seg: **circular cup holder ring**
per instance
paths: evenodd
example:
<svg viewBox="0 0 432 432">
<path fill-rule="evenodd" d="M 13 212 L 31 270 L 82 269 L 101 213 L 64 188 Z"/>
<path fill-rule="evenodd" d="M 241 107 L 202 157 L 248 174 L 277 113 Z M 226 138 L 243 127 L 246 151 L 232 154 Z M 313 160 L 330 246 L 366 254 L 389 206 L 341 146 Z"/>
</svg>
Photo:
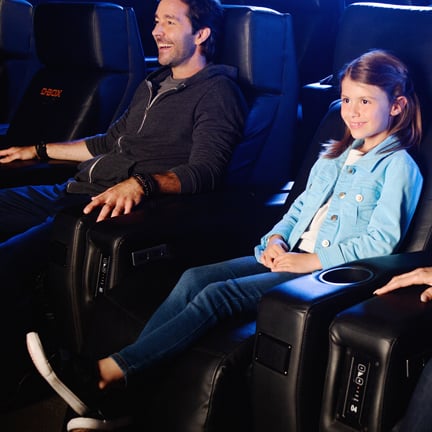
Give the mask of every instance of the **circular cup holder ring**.
<svg viewBox="0 0 432 432">
<path fill-rule="evenodd" d="M 374 273 L 367 268 L 364 267 L 346 266 L 345 267 L 341 267 L 329 269 L 322 272 L 318 275 L 318 279 L 322 282 L 329 284 L 338 285 L 353 284 L 357 284 L 366 282 L 370 280 L 374 277 Z"/>
</svg>

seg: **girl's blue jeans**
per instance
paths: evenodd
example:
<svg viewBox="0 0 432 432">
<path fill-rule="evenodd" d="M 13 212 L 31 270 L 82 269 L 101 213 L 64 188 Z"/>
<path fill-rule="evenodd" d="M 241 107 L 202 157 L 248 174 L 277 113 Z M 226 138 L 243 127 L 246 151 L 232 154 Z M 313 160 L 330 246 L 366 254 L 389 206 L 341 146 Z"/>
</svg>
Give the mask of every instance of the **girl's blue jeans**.
<svg viewBox="0 0 432 432">
<path fill-rule="evenodd" d="M 164 359 L 184 350 L 211 328 L 228 317 L 245 312 L 252 313 L 256 312 L 258 303 L 264 293 L 273 286 L 301 275 L 285 272 L 272 272 L 257 262 L 253 255 L 213 264 L 192 268 L 185 271 L 168 297 L 159 307 L 150 319 L 135 342 L 111 356 L 121 368 L 125 376 L 126 381 L 136 373 L 144 370 Z"/>
</svg>

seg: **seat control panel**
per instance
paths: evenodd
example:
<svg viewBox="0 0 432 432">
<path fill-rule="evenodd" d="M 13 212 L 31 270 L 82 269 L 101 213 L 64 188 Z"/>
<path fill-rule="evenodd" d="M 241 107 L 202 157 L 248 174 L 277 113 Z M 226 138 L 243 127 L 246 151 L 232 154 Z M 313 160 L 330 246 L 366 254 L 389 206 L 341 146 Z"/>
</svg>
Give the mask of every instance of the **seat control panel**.
<svg viewBox="0 0 432 432">
<path fill-rule="evenodd" d="M 367 418 L 367 404 L 365 403 L 367 390 L 371 371 L 371 360 L 356 354 L 352 354 L 348 358 L 346 371 L 342 386 L 338 407 L 338 417 L 340 421 L 358 430 L 363 430 L 362 419 Z"/>
<path fill-rule="evenodd" d="M 132 263 L 134 267 L 149 263 L 149 262 L 162 259 L 169 258 L 170 254 L 169 253 L 167 244 L 161 244 L 156 246 L 143 249 L 132 252 Z"/>
</svg>

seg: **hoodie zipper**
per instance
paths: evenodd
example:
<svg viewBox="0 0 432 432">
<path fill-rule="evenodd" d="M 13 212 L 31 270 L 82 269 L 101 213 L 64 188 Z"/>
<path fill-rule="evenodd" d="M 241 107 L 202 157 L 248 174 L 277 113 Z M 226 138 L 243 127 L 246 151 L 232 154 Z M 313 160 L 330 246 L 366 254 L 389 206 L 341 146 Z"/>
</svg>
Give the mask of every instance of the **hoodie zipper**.
<svg viewBox="0 0 432 432">
<path fill-rule="evenodd" d="M 149 90 L 150 96 L 143 117 L 142 121 L 137 131 L 137 135 L 141 131 L 145 123 L 147 116 L 148 112 L 155 102 L 163 96 L 169 93 L 178 91 L 182 89 L 186 86 L 184 82 L 180 84 L 176 87 L 157 94 L 154 98 L 152 98 L 153 94 L 153 86 L 151 81 L 146 81 Z M 92 165 L 89 170 L 89 183 L 93 182 L 92 178 L 92 174 L 96 166 L 105 155 L 101 155 Z M 122 153 L 121 142 L 124 136 L 120 136 L 118 139 L 116 144 L 118 148 L 120 153 Z"/>
<path fill-rule="evenodd" d="M 180 84 L 176 87 L 157 94 L 153 99 L 152 97 L 153 91 L 153 87 L 151 82 L 149 80 L 147 83 L 150 93 L 150 100 L 146 107 L 142 121 L 139 128 L 138 127 L 137 133 L 139 133 L 142 129 L 144 125 L 148 113 L 150 109 L 159 98 L 169 93 L 172 93 L 178 91 L 186 86 L 184 82 Z"/>
<path fill-rule="evenodd" d="M 102 155 L 98 158 L 97 158 L 91 166 L 88 172 L 89 183 L 93 183 L 92 174 L 96 166 L 105 156 L 106 155 Z"/>
</svg>

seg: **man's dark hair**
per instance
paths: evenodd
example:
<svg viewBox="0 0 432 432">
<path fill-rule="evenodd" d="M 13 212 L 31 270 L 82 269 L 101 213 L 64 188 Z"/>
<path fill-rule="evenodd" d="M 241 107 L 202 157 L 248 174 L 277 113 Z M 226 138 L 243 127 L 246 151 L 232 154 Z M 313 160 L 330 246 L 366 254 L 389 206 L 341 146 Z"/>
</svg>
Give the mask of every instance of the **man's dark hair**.
<svg viewBox="0 0 432 432">
<path fill-rule="evenodd" d="M 206 27 L 210 28 L 211 34 L 207 40 L 201 45 L 203 55 L 206 57 L 207 61 L 211 61 L 215 55 L 216 47 L 216 41 L 218 40 L 222 26 L 223 10 L 219 0 L 180 0 L 189 6 L 189 11 L 188 16 L 191 22 L 193 33 L 195 33 L 199 30 Z"/>
</svg>

